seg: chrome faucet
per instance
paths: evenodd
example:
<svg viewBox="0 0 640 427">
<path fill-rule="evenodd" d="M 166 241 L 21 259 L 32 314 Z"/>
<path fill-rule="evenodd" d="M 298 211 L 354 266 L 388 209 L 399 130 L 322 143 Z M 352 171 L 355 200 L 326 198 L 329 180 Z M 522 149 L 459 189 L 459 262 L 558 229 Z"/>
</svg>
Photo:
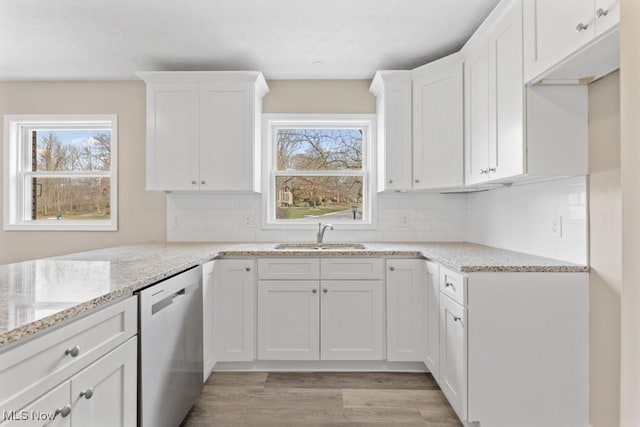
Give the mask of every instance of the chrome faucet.
<svg viewBox="0 0 640 427">
<path fill-rule="evenodd" d="M 334 230 L 334 229 L 333 225 L 329 224 L 325 224 L 324 227 L 322 223 L 318 223 L 317 243 L 322 243 L 323 241 L 324 234 L 327 228 L 331 229 L 329 230 Z"/>
</svg>

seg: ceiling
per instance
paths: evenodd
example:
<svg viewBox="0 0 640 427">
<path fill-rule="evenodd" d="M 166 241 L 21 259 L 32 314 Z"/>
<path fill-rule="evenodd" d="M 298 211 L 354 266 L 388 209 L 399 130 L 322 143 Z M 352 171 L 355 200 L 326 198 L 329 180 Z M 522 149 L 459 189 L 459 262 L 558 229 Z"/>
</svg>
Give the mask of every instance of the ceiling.
<svg viewBox="0 0 640 427">
<path fill-rule="evenodd" d="M 377 69 L 410 69 L 458 50 L 495 6 L 499 0 L 0 0 L 0 80 L 136 80 L 135 71 L 182 70 L 261 70 L 267 79 L 317 78 L 371 78 Z"/>
</svg>

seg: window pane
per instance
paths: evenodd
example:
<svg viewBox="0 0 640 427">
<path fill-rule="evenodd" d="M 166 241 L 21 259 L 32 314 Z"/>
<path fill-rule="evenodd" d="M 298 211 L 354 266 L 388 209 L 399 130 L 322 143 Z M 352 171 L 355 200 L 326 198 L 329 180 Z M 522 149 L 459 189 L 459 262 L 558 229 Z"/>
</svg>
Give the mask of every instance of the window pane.
<svg viewBox="0 0 640 427">
<path fill-rule="evenodd" d="M 350 129 L 278 129 L 276 137 L 277 163 L 277 170 L 325 170 L 362 169 L 362 149 L 363 135 L 361 129 L 354 128 Z"/>
<path fill-rule="evenodd" d="M 110 206 L 110 178 L 32 178 L 32 219 L 43 220 L 109 220 L 111 215 Z"/>
<path fill-rule="evenodd" d="M 37 130 L 32 133 L 32 171 L 109 171 L 111 167 L 111 130 Z"/>
<path fill-rule="evenodd" d="M 311 177 L 289 176 L 277 176 L 276 181 L 276 219 L 297 220 L 306 220 L 315 218 L 329 220 L 362 220 L 362 205 L 363 183 L 362 177 Z"/>
</svg>

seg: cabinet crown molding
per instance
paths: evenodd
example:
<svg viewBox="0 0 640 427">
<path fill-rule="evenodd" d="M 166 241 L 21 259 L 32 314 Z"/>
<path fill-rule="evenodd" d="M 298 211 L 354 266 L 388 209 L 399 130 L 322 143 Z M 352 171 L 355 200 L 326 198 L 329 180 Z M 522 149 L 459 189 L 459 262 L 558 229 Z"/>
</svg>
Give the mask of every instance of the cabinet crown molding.
<svg viewBox="0 0 640 427">
<path fill-rule="evenodd" d="M 255 82 L 258 95 L 263 96 L 269 92 L 269 88 L 261 71 L 140 71 L 135 73 L 138 77 L 148 83 L 203 82 L 236 82 L 240 83 Z"/>
</svg>

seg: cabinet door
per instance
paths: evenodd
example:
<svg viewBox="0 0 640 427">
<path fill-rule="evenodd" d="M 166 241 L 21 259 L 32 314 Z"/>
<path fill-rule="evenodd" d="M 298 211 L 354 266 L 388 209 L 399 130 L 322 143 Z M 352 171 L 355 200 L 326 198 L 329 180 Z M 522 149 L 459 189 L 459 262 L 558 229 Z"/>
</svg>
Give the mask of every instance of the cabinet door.
<svg viewBox="0 0 640 427">
<path fill-rule="evenodd" d="M 594 0 L 524 0 L 525 46 L 525 73 L 528 82 L 588 42 L 595 36 L 594 13 Z M 587 28 L 578 32 L 578 25 L 583 24 Z"/>
<path fill-rule="evenodd" d="M 137 338 L 134 337 L 86 368 L 71 379 L 72 413 L 72 424 L 78 426 L 112 426 L 116 427 L 137 426 Z"/>
<path fill-rule="evenodd" d="M 611 28 L 619 24 L 620 20 L 620 0 L 595 0 L 595 14 L 596 36 L 597 36 L 606 32 Z"/>
<path fill-rule="evenodd" d="M 426 262 L 426 322 L 426 339 L 425 364 L 436 380 L 440 382 L 439 375 L 439 350 L 440 344 L 439 339 L 440 312 L 439 308 L 440 304 L 439 297 L 440 293 L 439 288 L 439 269 L 438 265 L 430 262 Z"/>
<path fill-rule="evenodd" d="M 254 361 L 255 319 L 255 260 L 216 260 L 216 268 L 214 272 L 214 291 L 213 326 L 214 330 L 213 339 L 214 357 L 217 362 L 236 361 Z"/>
<path fill-rule="evenodd" d="M 253 96 L 253 83 L 206 82 L 201 82 L 200 87 L 200 190 L 253 191 L 254 155 L 254 140 L 256 132 L 254 128 L 254 114 L 255 104 Z"/>
<path fill-rule="evenodd" d="M 412 149 L 411 126 L 412 115 L 411 108 L 411 80 L 405 81 L 395 81 L 385 82 L 385 87 L 382 93 L 377 97 L 377 106 L 379 125 L 379 156 L 378 161 L 381 168 L 379 191 L 390 190 L 410 189 L 412 178 Z"/>
<path fill-rule="evenodd" d="M 440 300 L 440 377 L 439 385 L 453 408 L 461 419 L 467 419 L 467 339 L 466 308 L 441 293 Z"/>
<path fill-rule="evenodd" d="M 199 135 L 198 124 L 199 116 L 198 93 L 199 84 L 195 83 L 147 83 L 147 190 L 194 190 L 199 188 Z"/>
<path fill-rule="evenodd" d="M 457 53 L 413 71 L 413 189 L 423 189 L 459 186 L 463 184 L 463 68 L 461 55 Z"/>
<path fill-rule="evenodd" d="M 70 427 L 71 413 L 65 412 L 71 409 L 70 398 L 71 394 L 69 381 L 67 381 L 62 384 L 49 391 L 22 409 L 7 407 L 3 407 L 3 417 L 0 421 L 0 425 L 4 427 L 41 427 L 44 425 L 48 427 Z"/>
<path fill-rule="evenodd" d="M 319 281 L 290 281 L 286 282 L 270 281 L 259 281 L 258 289 L 258 360 L 319 360 L 319 305 Z"/>
<path fill-rule="evenodd" d="M 214 271 L 216 261 L 211 261 L 203 265 L 202 269 L 203 281 L 203 359 L 203 382 L 205 382 L 211 373 L 216 362 L 215 358 L 213 342 L 214 332 L 213 328 L 214 320 L 213 316 L 214 306 Z"/>
<path fill-rule="evenodd" d="M 464 67 L 465 91 L 465 181 L 466 185 L 482 182 L 487 180 L 489 137 L 489 119 L 488 115 L 489 107 L 488 43 L 485 38 L 480 38 L 471 45 L 466 46 L 463 54 L 465 62 Z"/>
<path fill-rule="evenodd" d="M 321 282 L 321 360 L 384 360 L 383 348 L 384 324 L 383 320 L 384 312 L 383 281 L 325 281 Z"/>
<path fill-rule="evenodd" d="M 425 284 L 425 265 L 423 260 L 387 260 L 386 284 L 387 308 L 387 361 L 417 361 L 422 362 L 424 358 L 425 336 L 424 300 Z"/>
<path fill-rule="evenodd" d="M 523 53 L 522 40 L 522 9 L 520 1 L 513 1 L 497 20 L 495 25 L 490 29 L 489 37 L 489 166 L 487 175 L 490 180 L 515 176 L 524 173 L 524 129 L 523 125 L 524 109 L 524 90 L 522 57 Z"/>
</svg>

